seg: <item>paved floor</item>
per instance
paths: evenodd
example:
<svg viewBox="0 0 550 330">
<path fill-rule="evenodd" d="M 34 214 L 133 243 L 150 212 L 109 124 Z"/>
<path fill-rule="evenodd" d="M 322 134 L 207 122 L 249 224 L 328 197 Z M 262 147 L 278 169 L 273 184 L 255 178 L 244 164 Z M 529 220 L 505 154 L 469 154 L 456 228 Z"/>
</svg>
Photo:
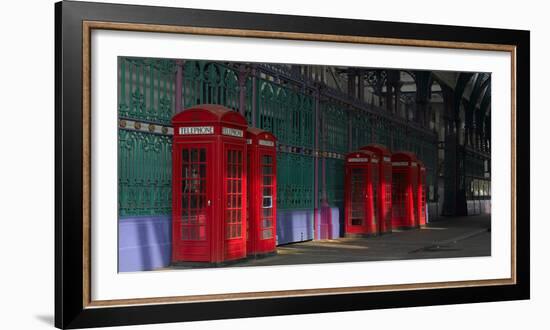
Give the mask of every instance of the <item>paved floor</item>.
<svg viewBox="0 0 550 330">
<path fill-rule="evenodd" d="M 428 224 L 425 228 L 420 229 L 399 231 L 380 236 L 364 238 L 342 238 L 334 240 L 316 241 L 310 241 L 285 245 L 277 247 L 277 255 L 261 258 L 244 260 L 225 265 L 224 267 L 303 264 L 363 261 L 461 257 L 490 256 L 491 250 L 490 215 L 462 217 L 444 218 L 444 220 Z M 184 264 L 174 265 L 169 268 L 181 268 L 212 267 L 207 265 Z"/>
</svg>

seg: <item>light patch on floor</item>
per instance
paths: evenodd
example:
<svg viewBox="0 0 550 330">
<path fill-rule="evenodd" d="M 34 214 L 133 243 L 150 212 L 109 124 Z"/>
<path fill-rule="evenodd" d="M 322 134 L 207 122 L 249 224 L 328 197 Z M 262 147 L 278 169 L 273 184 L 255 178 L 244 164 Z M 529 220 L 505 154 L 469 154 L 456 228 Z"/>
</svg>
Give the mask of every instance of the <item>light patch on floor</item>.
<svg viewBox="0 0 550 330">
<path fill-rule="evenodd" d="M 348 245 L 330 244 L 322 244 L 327 247 L 336 246 L 341 249 L 368 249 L 368 247 L 367 246 L 355 245 Z"/>
<path fill-rule="evenodd" d="M 335 247 L 341 249 L 368 249 L 368 247 L 363 245 L 350 245 L 349 242 L 346 244 L 341 244 L 345 242 L 331 241 L 318 241 L 314 242 L 309 242 L 302 245 L 303 246 L 324 247 L 330 248 L 334 248 Z M 292 247 L 292 249 L 298 249 L 301 247 Z M 281 249 L 281 247 L 278 248 Z"/>
<path fill-rule="evenodd" d="M 280 255 L 295 255 L 304 254 L 304 252 L 303 252 L 298 249 L 292 248 L 292 249 L 281 247 L 280 246 L 277 250 L 277 254 Z"/>
</svg>

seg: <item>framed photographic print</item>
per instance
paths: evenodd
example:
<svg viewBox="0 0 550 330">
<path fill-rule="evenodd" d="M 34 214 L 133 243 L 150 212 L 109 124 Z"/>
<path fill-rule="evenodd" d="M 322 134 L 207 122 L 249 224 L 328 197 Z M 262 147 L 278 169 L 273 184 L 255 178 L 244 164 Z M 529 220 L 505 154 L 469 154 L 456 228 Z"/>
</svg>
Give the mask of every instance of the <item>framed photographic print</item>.
<svg viewBox="0 0 550 330">
<path fill-rule="evenodd" d="M 63 1 L 56 4 L 56 327 L 73 328 L 169 322 L 524 299 L 529 299 L 529 35 L 526 31 L 125 5 Z"/>
</svg>

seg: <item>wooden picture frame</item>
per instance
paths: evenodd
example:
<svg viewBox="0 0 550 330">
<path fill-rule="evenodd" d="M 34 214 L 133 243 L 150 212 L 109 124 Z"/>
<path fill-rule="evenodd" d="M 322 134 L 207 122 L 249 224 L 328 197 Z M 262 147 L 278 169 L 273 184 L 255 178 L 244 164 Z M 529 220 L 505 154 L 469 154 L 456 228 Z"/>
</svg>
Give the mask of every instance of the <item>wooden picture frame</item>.
<svg viewBox="0 0 550 330">
<path fill-rule="evenodd" d="M 55 64 L 56 68 L 55 157 L 56 178 L 55 199 L 55 257 L 55 326 L 61 328 L 71 328 L 124 325 L 327 312 L 525 299 L 529 298 L 530 278 L 529 241 L 529 185 L 530 40 L 528 31 L 310 17 L 110 4 L 63 1 L 55 5 Z M 91 184 L 91 106 L 92 102 L 91 83 L 91 35 L 94 30 L 137 31 L 142 32 L 348 43 L 508 52 L 512 59 L 512 121 L 510 125 L 512 153 L 510 178 L 512 197 L 510 202 L 512 239 L 511 243 L 510 278 L 368 286 L 201 295 L 94 301 L 91 297 Z"/>
</svg>

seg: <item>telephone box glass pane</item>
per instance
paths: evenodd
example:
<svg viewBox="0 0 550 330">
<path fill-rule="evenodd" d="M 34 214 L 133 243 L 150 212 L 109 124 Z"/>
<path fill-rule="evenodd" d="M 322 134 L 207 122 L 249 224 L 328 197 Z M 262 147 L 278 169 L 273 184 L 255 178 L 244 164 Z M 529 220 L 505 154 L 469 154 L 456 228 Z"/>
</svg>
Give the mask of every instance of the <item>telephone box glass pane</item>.
<svg viewBox="0 0 550 330">
<path fill-rule="evenodd" d="M 385 221 L 390 221 L 392 215 L 391 215 L 390 211 L 392 207 L 392 187 L 391 183 L 392 179 L 391 169 L 385 171 L 385 201 L 384 199 L 385 207 L 385 212 L 384 217 Z"/>
<path fill-rule="evenodd" d="M 422 185 L 422 187 L 421 194 L 422 192 L 421 201 L 421 210 L 422 218 L 425 219 L 426 213 L 425 215 L 426 210 L 425 205 L 426 207 L 426 192 L 425 185 Z"/>
<path fill-rule="evenodd" d="M 265 208 L 271 208 L 272 206 L 272 196 L 264 196 L 263 199 L 262 207 Z"/>
<path fill-rule="evenodd" d="M 418 213 L 419 209 L 418 200 L 419 202 L 418 195 L 418 187 L 417 178 L 413 176 L 413 181 L 411 184 L 413 195 L 413 218 L 414 216 L 413 223 L 419 224 Z"/>
<path fill-rule="evenodd" d="M 392 191 L 392 201 L 393 205 L 392 207 L 393 217 L 400 218 L 404 217 L 405 213 L 405 208 L 406 174 L 401 172 L 394 172 L 393 176 Z"/>
<path fill-rule="evenodd" d="M 350 184 L 351 188 L 350 192 L 351 194 L 350 198 L 351 202 L 351 211 L 350 217 L 351 221 L 350 225 L 356 225 L 358 226 L 363 225 L 365 213 L 365 194 L 366 174 L 366 170 L 361 168 L 352 168 L 351 171 Z"/>
<path fill-rule="evenodd" d="M 373 164 L 372 171 L 372 185 L 373 199 L 372 204 L 374 209 L 373 212 L 373 223 L 376 224 L 378 220 L 379 208 L 378 200 L 379 196 L 378 197 L 379 183 L 379 176 L 378 167 L 374 165 Z"/>
<path fill-rule="evenodd" d="M 263 208 L 262 211 L 262 217 L 264 218 L 271 217 L 272 215 L 272 208 Z"/>
<path fill-rule="evenodd" d="M 250 205 L 251 197 L 249 197 L 248 199 L 247 197 L 247 202 L 246 209 L 247 207 L 246 220 L 246 240 L 248 241 L 250 233 L 250 228 L 251 214 Z M 252 187 L 252 180 L 250 179 L 252 175 L 251 170 L 251 161 L 247 161 L 247 177 L 249 178 L 247 182 L 248 188 L 247 188 L 249 192 L 251 191 Z M 252 159 L 252 155 L 249 151 L 247 158 L 248 156 L 248 159 Z"/>
<path fill-rule="evenodd" d="M 269 239 L 273 237 L 273 215 L 272 211 L 273 205 L 273 167 L 273 160 L 271 155 L 263 155 L 262 160 L 262 220 L 261 218 L 262 235 L 261 234 L 262 239 Z"/>
<path fill-rule="evenodd" d="M 386 185 L 385 183 L 385 199 L 384 204 L 385 202 L 385 208 L 384 206 L 385 212 L 384 217 L 386 221 L 390 221 L 392 214 L 391 215 L 392 205 L 392 185 L 391 183 L 387 183 Z"/>
<path fill-rule="evenodd" d="M 243 152 L 239 150 L 227 150 L 227 159 L 226 170 L 227 174 L 226 183 L 226 210 L 225 214 L 226 236 L 227 239 L 240 238 L 242 234 L 242 213 L 241 208 L 243 207 L 242 202 L 242 164 Z"/>
<path fill-rule="evenodd" d="M 196 148 L 192 148 L 194 149 L 191 149 L 191 157 L 190 161 L 194 163 L 198 162 L 199 160 L 198 156 L 199 154 L 198 150 Z"/>
<path fill-rule="evenodd" d="M 203 149 L 200 149 L 200 162 L 202 163 L 206 162 L 206 151 L 203 147 Z"/>
<path fill-rule="evenodd" d="M 273 236 L 273 230 L 271 229 L 266 229 L 262 231 L 262 239 L 271 239 Z"/>
<path fill-rule="evenodd" d="M 182 148 L 182 174 L 181 185 L 182 189 L 181 210 L 181 234 L 182 240 L 205 240 L 206 238 L 206 194 L 206 148 Z"/>
</svg>

